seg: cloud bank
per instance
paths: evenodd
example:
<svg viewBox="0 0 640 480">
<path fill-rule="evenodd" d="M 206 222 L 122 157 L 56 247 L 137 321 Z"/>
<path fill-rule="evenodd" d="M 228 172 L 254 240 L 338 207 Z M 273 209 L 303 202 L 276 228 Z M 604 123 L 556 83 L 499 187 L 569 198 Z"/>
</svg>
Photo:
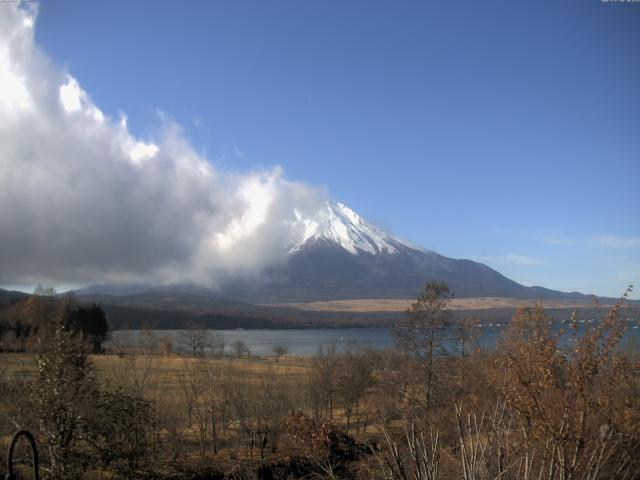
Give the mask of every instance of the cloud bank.
<svg viewBox="0 0 640 480">
<path fill-rule="evenodd" d="M 279 168 L 243 174 L 219 171 L 193 149 L 184 136 L 179 125 L 165 117 L 159 138 L 141 140 L 128 132 L 125 115 L 116 120 L 105 115 L 71 75 L 54 64 L 34 42 L 35 12 L 7 5 L 0 18 L 0 284 L 79 284 L 98 281 L 120 283 L 140 282 L 158 284 L 185 282 L 214 286 L 229 275 L 258 273 L 264 266 L 282 261 L 297 229 L 294 211 L 309 213 L 317 211 L 326 197 L 323 190 L 287 180 Z"/>
</svg>

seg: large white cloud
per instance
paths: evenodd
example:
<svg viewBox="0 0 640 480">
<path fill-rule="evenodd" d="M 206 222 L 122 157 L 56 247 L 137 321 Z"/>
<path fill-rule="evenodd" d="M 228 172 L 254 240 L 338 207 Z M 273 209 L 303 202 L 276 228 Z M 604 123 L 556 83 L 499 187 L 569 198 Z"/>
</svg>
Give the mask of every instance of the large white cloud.
<svg viewBox="0 0 640 480">
<path fill-rule="evenodd" d="M 6 5 L 0 17 L 0 284 L 115 282 L 141 282 L 152 283 L 193 282 L 214 285 L 227 275 L 259 272 L 263 266 L 282 260 L 296 230 L 294 210 L 312 212 L 320 208 L 324 191 L 286 180 L 279 168 L 246 174 L 218 171 L 186 141 L 178 124 L 164 118 L 162 132 L 156 139 L 137 139 L 127 130 L 126 117 L 113 121 L 95 105 L 76 79 L 53 63 L 34 42 L 34 12 Z"/>
</svg>

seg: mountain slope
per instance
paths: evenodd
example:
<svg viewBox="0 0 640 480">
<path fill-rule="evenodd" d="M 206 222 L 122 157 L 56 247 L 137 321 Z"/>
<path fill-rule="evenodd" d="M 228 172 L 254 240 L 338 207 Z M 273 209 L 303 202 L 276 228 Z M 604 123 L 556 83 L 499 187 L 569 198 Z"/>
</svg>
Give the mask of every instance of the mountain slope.
<svg viewBox="0 0 640 480">
<path fill-rule="evenodd" d="M 326 207 L 310 218 L 297 217 L 301 237 L 291 246 L 289 261 L 285 264 L 267 269 L 259 280 L 236 280 L 224 288 L 225 296 L 253 302 L 304 302 L 322 300 L 360 298 L 414 298 L 428 279 L 445 280 L 457 297 L 498 296 L 524 298 L 579 298 L 582 294 L 558 292 L 540 287 L 525 287 L 483 264 L 469 260 L 449 258 L 419 247 L 389 234 L 362 219 L 357 213 L 340 203 L 327 202 Z"/>
<path fill-rule="evenodd" d="M 93 285 L 80 290 L 78 294 L 93 295 L 131 295 L 137 304 L 163 303 L 167 307 L 175 308 L 177 304 L 188 304 L 192 307 L 213 302 L 219 307 L 240 307 L 223 304 L 230 299 L 242 302 L 265 304 L 350 299 L 387 298 L 415 298 L 427 280 L 444 280 L 456 297 L 505 297 L 527 299 L 585 299 L 584 295 L 576 292 L 566 293 L 539 287 L 526 287 L 508 278 L 484 264 L 469 260 L 449 258 L 420 247 L 388 233 L 365 220 L 343 203 L 327 202 L 316 213 L 305 216 L 294 210 L 295 219 L 291 224 L 292 241 L 288 248 L 287 262 L 267 268 L 257 277 L 240 277 L 226 282 L 219 291 L 185 285 L 175 285 L 166 287 L 101 285 Z M 151 287 L 154 292 L 153 299 L 144 300 L 144 295 Z M 169 298 L 178 293 L 179 300 Z"/>
</svg>

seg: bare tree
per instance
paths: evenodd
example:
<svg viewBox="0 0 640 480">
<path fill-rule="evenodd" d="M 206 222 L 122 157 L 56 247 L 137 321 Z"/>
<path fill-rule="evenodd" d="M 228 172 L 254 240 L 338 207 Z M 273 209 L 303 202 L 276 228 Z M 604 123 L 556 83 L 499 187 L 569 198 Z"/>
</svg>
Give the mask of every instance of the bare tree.
<svg viewBox="0 0 640 480">
<path fill-rule="evenodd" d="M 244 355 L 250 356 L 250 348 L 243 340 L 239 339 L 232 344 L 233 348 L 237 357 L 238 358 L 240 358 Z"/>
<path fill-rule="evenodd" d="M 208 342 L 209 332 L 199 323 L 190 321 L 185 324 L 185 329 L 180 333 L 187 344 L 193 356 L 195 357 L 203 354 L 205 348 Z"/>
<path fill-rule="evenodd" d="M 378 478 L 386 480 L 437 480 L 440 476 L 440 453 L 439 434 L 430 427 L 427 436 L 420 424 L 403 419 L 403 429 L 397 441 L 386 427 L 382 430 L 385 446 L 383 453 L 375 454 L 379 463 Z"/>
<path fill-rule="evenodd" d="M 251 382 L 244 372 L 237 371 L 235 376 L 238 380 L 233 391 L 232 402 L 234 414 L 239 426 L 241 437 L 251 459 L 255 448 L 259 449 L 261 462 L 263 462 L 266 450 L 269 446 L 274 453 L 277 448 L 279 435 L 284 427 L 284 421 L 287 414 L 290 410 L 290 398 L 289 391 L 282 378 L 270 369 L 261 376 L 259 383 Z"/>
<path fill-rule="evenodd" d="M 204 458 L 207 449 L 210 412 L 210 404 L 208 392 L 210 386 L 206 359 L 202 360 L 190 366 L 190 373 L 188 377 L 189 384 L 187 388 L 190 388 L 193 402 L 192 406 L 193 415 L 196 420 L 196 427 L 198 434 L 201 456 Z"/>
<path fill-rule="evenodd" d="M 326 353 L 321 350 L 318 354 L 312 361 L 307 381 L 307 392 L 310 405 L 313 415 L 315 419 L 328 418 L 332 418 L 333 412 L 334 398 L 336 394 L 337 373 L 339 368 L 337 355 L 335 346 L 331 346 Z"/>
<path fill-rule="evenodd" d="M 406 317 L 393 326 L 391 332 L 399 348 L 416 362 L 421 376 L 422 394 L 424 406 L 429 411 L 432 401 L 432 394 L 436 361 L 439 356 L 443 356 L 446 352 L 442 341 L 450 320 L 450 313 L 446 308 L 452 296 L 446 283 L 439 281 L 430 281 L 425 284 L 425 289 L 406 312 Z"/>
<path fill-rule="evenodd" d="M 372 355 L 368 351 L 357 350 L 353 351 L 348 351 L 341 356 L 336 381 L 336 393 L 341 403 L 346 421 L 346 431 L 349 431 L 353 417 L 358 417 L 360 407 L 368 388 L 373 384 L 373 374 L 374 364 Z"/>
<path fill-rule="evenodd" d="M 224 407 L 222 404 L 224 400 L 222 389 L 222 369 L 218 366 L 209 361 L 203 364 L 205 379 L 204 400 L 206 407 L 206 411 L 211 430 L 212 448 L 214 454 L 218 451 L 219 426 L 219 418 Z"/>
<path fill-rule="evenodd" d="M 163 355 L 169 356 L 172 352 L 173 348 L 173 341 L 171 337 L 172 336 L 164 335 L 166 336 L 162 336 L 159 340 L 160 346 L 160 353 Z"/>
<path fill-rule="evenodd" d="M 457 344 L 459 354 L 464 358 L 465 358 L 472 353 L 474 349 L 478 348 L 478 339 L 480 335 L 480 331 L 478 325 L 478 319 L 466 318 L 458 321 L 453 332 L 453 336 Z"/>
<path fill-rule="evenodd" d="M 188 427 L 191 428 L 192 424 L 194 409 L 196 398 L 201 392 L 200 378 L 197 371 L 190 363 L 185 360 L 179 373 L 178 380 L 179 385 L 184 397 L 184 401 L 187 417 Z"/>
<path fill-rule="evenodd" d="M 223 371 L 217 364 L 208 359 L 202 359 L 196 363 L 185 365 L 184 374 L 181 378 L 181 384 L 190 411 L 187 415 L 195 417 L 201 451 L 201 455 L 205 457 L 209 436 L 211 439 L 211 445 L 214 454 L 218 451 L 219 421 L 224 414 Z"/>
<path fill-rule="evenodd" d="M 280 357 L 287 354 L 288 352 L 288 348 L 282 345 L 276 345 L 272 347 L 272 351 L 276 357 L 276 361 L 279 361 Z"/>
<path fill-rule="evenodd" d="M 157 360 L 156 356 L 136 346 L 140 344 L 127 335 L 123 340 L 119 349 L 119 354 L 116 360 L 105 371 L 105 375 L 112 386 L 123 389 L 127 393 L 132 396 L 143 397 L 147 397 L 157 386 L 156 364 Z"/>
<path fill-rule="evenodd" d="M 453 330 L 453 340 L 455 341 L 457 349 L 457 355 L 456 362 L 458 366 L 458 379 L 459 387 L 464 388 L 466 377 L 466 372 L 469 367 L 470 361 L 470 357 L 473 353 L 478 351 L 478 339 L 480 335 L 480 331 L 478 325 L 478 320 L 469 318 L 459 320 Z"/>
<path fill-rule="evenodd" d="M 139 345 L 143 352 L 149 355 L 154 353 L 158 350 L 159 342 L 155 331 L 148 328 L 144 328 L 140 333 L 138 340 Z"/>
<path fill-rule="evenodd" d="M 225 336 L 220 332 L 216 332 L 209 336 L 209 347 L 211 351 L 211 355 L 215 358 L 221 358 L 224 356 L 224 352 L 226 344 Z"/>
</svg>

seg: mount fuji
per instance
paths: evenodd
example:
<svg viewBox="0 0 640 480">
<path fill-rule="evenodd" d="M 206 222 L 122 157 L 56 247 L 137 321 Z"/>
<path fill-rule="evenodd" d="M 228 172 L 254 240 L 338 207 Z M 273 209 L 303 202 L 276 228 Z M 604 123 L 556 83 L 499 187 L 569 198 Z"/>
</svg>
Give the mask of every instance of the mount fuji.
<svg viewBox="0 0 640 480">
<path fill-rule="evenodd" d="M 408 242 L 393 236 L 366 221 L 350 208 L 341 203 L 327 201 L 323 207 L 313 217 L 305 218 L 296 211 L 297 224 L 303 226 L 301 238 L 290 248 L 290 253 L 295 254 L 303 250 L 308 246 L 319 242 L 328 243 L 341 248 L 354 255 L 361 253 L 378 254 L 395 254 L 407 249 L 411 250 L 422 251 L 422 249 Z"/>
<path fill-rule="evenodd" d="M 584 298 L 583 294 L 558 292 L 541 287 L 527 287 L 509 279 L 486 265 L 470 260 L 449 258 L 394 236 L 368 222 L 343 203 L 328 202 L 312 216 L 303 216 L 296 211 L 293 229 L 297 236 L 289 249 L 289 258 L 284 264 L 267 268 L 258 280 L 235 279 L 223 288 L 222 294 L 226 297 L 254 303 L 301 302 L 363 298 L 414 298 L 427 280 L 435 279 L 447 282 L 452 292 L 459 297 L 511 297 L 527 299 Z"/>
</svg>

